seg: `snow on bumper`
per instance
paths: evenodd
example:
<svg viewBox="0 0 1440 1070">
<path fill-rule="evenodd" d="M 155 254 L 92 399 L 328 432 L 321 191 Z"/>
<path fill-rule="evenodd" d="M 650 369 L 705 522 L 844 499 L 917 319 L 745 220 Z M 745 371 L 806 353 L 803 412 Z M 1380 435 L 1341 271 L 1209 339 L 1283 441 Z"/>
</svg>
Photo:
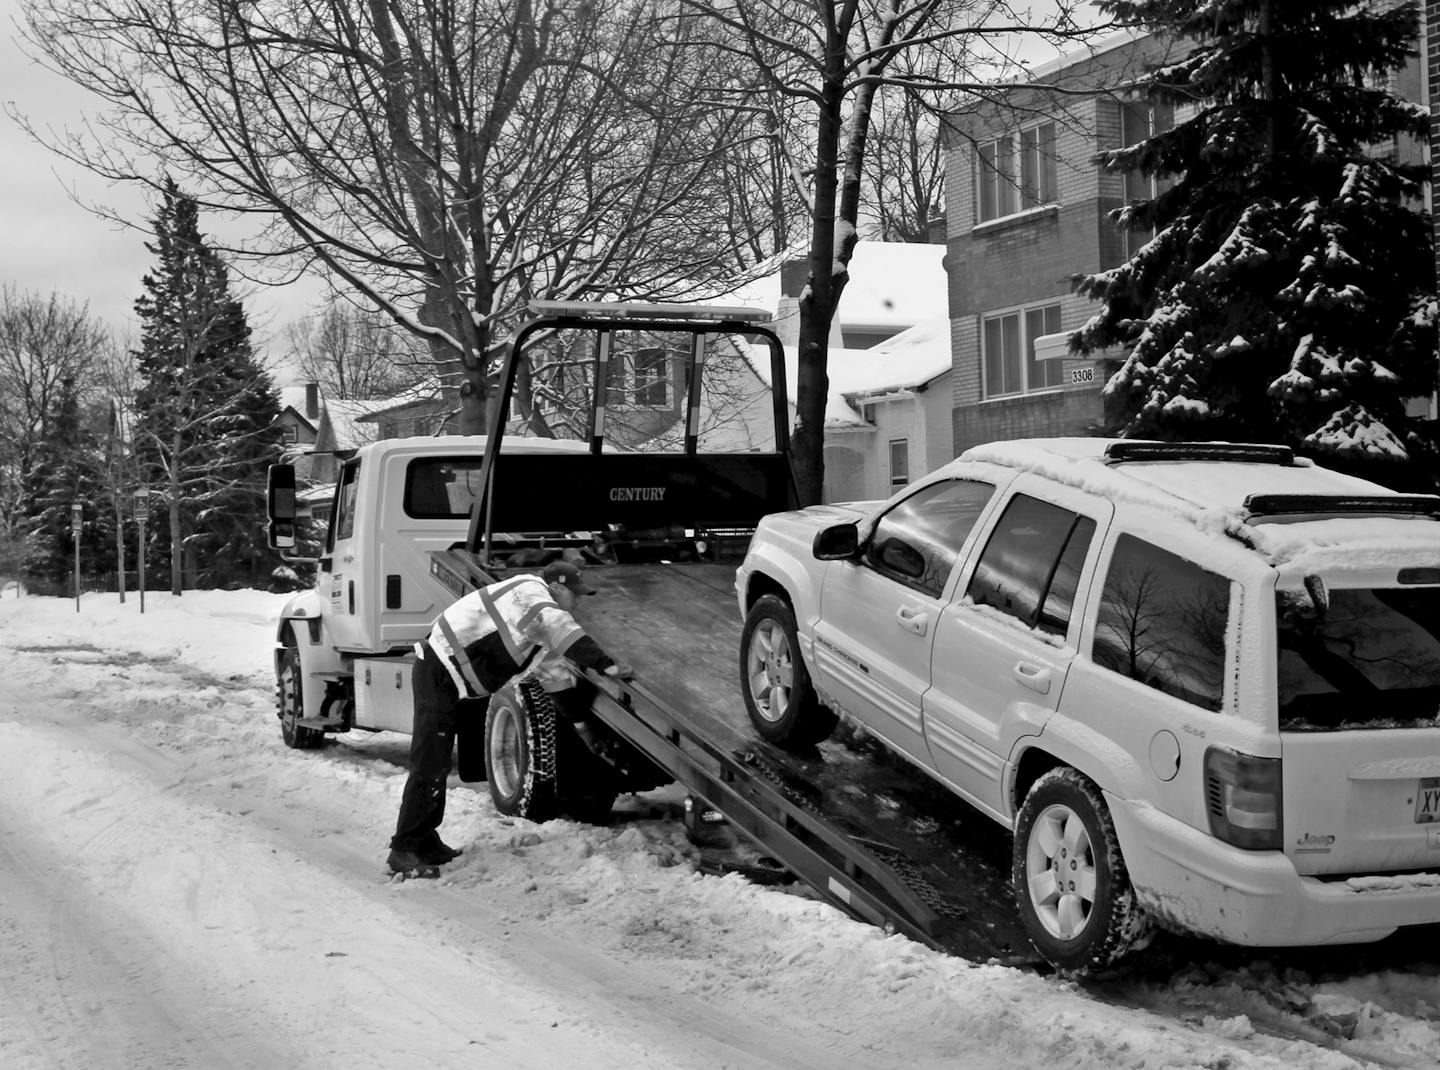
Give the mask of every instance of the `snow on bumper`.
<svg viewBox="0 0 1440 1070">
<path fill-rule="evenodd" d="M 1324 880 L 1300 875 L 1280 851 L 1241 851 L 1148 805 L 1128 802 L 1106 794 L 1133 886 L 1143 906 L 1165 922 L 1189 931 L 1248 946 L 1288 946 L 1370 942 L 1381 939 L 1403 926 L 1440 923 L 1440 857 L 1433 873 L 1410 876 L 1359 877 L 1348 880 Z"/>
</svg>

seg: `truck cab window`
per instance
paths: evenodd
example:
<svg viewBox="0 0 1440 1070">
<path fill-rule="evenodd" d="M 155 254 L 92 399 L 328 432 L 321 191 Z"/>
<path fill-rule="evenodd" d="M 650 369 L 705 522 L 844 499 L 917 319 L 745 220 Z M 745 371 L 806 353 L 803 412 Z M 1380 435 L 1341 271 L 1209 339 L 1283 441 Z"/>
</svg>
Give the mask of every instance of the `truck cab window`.
<svg viewBox="0 0 1440 1070">
<path fill-rule="evenodd" d="M 995 489 L 991 483 L 967 480 L 952 480 L 928 485 L 895 505 L 878 520 L 866 544 L 864 562 L 879 572 L 933 596 L 939 596 L 966 540 Z"/>
<path fill-rule="evenodd" d="M 336 541 L 351 538 L 354 531 L 356 500 L 358 485 L 359 462 L 351 462 L 343 468 L 337 490 L 332 530 L 333 537 L 328 548 L 332 549 Z"/>
<path fill-rule="evenodd" d="M 1011 499 L 988 541 L 966 592 L 977 604 L 994 607 L 1028 625 L 1061 635 L 1066 630 L 1076 582 L 1095 528 L 1094 522 L 1066 509 L 1020 493 Z"/>
<path fill-rule="evenodd" d="M 1208 710 L 1218 711 L 1222 706 L 1226 633 L 1230 596 L 1230 581 L 1187 560 L 1133 536 L 1123 534 L 1117 539 L 1099 606 L 1092 657 L 1096 664 Z"/>
<path fill-rule="evenodd" d="M 403 502 L 406 515 L 412 518 L 455 520 L 468 517 L 480 492 L 481 461 L 477 458 L 449 457 L 418 458 L 407 465 Z"/>
</svg>

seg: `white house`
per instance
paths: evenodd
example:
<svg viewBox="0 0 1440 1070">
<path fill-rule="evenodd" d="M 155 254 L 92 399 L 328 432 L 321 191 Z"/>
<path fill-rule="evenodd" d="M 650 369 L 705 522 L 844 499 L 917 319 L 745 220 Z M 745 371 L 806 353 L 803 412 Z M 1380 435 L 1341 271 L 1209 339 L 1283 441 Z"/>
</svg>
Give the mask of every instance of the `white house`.
<svg viewBox="0 0 1440 1070">
<path fill-rule="evenodd" d="M 949 319 L 943 311 L 869 349 L 830 349 L 826 360 L 830 389 L 825 416 L 825 502 L 883 499 L 903 485 L 951 460 L 951 369 Z M 786 345 L 786 384 L 792 422 L 794 418 L 798 349 Z M 752 351 L 752 368 L 767 387 L 771 374 L 762 349 Z"/>
<path fill-rule="evenodd" d="M 944 246 L 863 241 L 857 244 L 849 269 L 850 276 L 832 326 L 827 361 L 830 386 L 824 428 L 826 437 L 824 498 L 827 502 L 881 498 L 953 458 L 951 356 Z M 787 347 L 787 388 L 793 421 L 799 321 L 799 296 L 807 278 L 805 261 L 792 259 L 776 272 L 739 289 L 720 302 L 762 307 L 775 313 L 773 328 Z M 757 360 L 753 367 L 768 387 L 770 369 Z"/>
</svg>

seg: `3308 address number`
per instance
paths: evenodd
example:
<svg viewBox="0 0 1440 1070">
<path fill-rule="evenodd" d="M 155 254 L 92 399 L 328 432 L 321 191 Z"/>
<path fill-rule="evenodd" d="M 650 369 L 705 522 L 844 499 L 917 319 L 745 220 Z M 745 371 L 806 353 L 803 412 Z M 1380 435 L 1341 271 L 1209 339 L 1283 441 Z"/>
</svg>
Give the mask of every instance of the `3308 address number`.
<svg viewBox="0 0 1440 1070">
<path fill-rule="evenodd" d="M 1095 371 L 1093 367 L 1085 367 L 1087 368 L 1073 369 L 1070 373 L 1070 381 L 1073 383 L 1082 383 L 1093 382 L 1095 378 Z"/>
</svg>

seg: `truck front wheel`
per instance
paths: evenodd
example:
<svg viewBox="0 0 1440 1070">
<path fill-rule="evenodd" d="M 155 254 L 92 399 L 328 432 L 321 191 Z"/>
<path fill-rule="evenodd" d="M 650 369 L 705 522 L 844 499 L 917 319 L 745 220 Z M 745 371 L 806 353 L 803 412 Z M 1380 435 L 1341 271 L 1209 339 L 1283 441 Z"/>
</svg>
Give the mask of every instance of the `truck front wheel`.
<svg viewBox="0 0 1440 1070">
<path fill-rule="evenodd" d="M 1073 768 L 1063 767 L 1047 772 L 1031 788 L 1016 819 L 1011 883 L 1021 918 L 1037 951 L 1063 972 L 1081 975 L 1102 969 L 1149 942 L 1152 922 L 1136 901 L 1109 811 L 1097 786 Z"/>
<path fill-rule="evenodd" d="M 836 715 L 820 703 L 811 683 L 799 649 L 796 623 L 792 609 L 784 599 L 771 593 L 758 598 L 747 614 L 741 637 L 740 668 L 743 695 L 749 717 L 759 733 L 771 742 L 788 746 L 801 746 L 816 743 L 828 737 L 837 723 Z"/>
<path fill-rule="evenodd" d="M 491 697 L 486 716 L 484 742 L 485 770 L 492 800 L 500 813 L 539 822 L 551 819 L 558 813 L 555 773 L 556 743 L 556 716 L 554 706 L 542 689 L 517 682 L 505 686 Z"/>
<path fill-rule="evenodd" d="M 297 724 L 298 719 L 304 718 L 302 673 L 298 649 L 291 644 L 284 648 L 277 676 L 277 711 L 281 724 L 283 740 L 287 746 L 297 749 L 312 749 L 321 745 L 324 738 L 323 731 Z"/>
</svg>

